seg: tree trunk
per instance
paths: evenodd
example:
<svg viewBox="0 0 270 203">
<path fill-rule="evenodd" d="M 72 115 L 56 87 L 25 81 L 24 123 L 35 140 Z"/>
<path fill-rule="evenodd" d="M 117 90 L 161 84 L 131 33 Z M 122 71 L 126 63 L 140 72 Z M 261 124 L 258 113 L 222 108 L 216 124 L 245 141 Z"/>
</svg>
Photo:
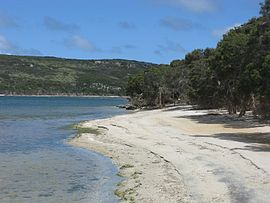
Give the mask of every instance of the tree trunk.
<svg viewBox="0 0 270 203">
<path fill-rule="evenodd" d="M 254 112 L 255 113 L 257 108 L 256 107 L 256 102 L 254 94 L 252 94 L 251 97 L 251 108 L 252 112 Z"/>
<path fill-rule="evenodd" d="M 244 107 L 242 107 L 239 114 L 239 117 L 243 117 L 246 113 L 246 108 Z"/>
<path fill-rule="evenodd" d="M 237 110 L 235 106 L 231 104 L 228 106 L 228 112 L 231 116 L 232 115 L 237 113 Z"/>
<path fill-rule="evenodd" d="M 161 108 L 165 107 L 163 105 L 163 97 L 162 92 L 160 89 L 159 96 L 159 102 L 160 108 Z"/>
<path fill-rule="evenodd" d="M 243 117 L 246 113 L 246 108 L 247 110 L 246 106 L 247 108 L 248 99 L 246 98 L 244 98 L 241 102 L 240 110 L 239 117 Z"/>
</svg>

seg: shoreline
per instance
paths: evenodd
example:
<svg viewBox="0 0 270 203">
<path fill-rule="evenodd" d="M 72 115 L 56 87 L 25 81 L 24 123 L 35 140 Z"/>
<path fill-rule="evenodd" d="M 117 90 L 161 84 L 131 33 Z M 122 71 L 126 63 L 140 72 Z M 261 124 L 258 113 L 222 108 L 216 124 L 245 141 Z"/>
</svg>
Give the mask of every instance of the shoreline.
<svg viewBox="0 0 270 203">
<path fill-rule="evenodd" d="M 213 114 L 212 110 L 191 110 L 186 107 L 172 107 L 162 110 L 140 111 L 132 114 L 122 115 L 100 120 L 87 121 L 80 124 L 81 127 L 94 129 L 100 133 L 96 134 L 84 133 L 70 140 L 69 144 L 98 152 L 112 159 L 119 168 L 119 176 L 124 177 L 123 181 L 118 184 L 118 188 L 114 193 L 124 202 L 233 202 L 237 201 L 254 202 L 266 202 L 270 197 L 269 193 L 270 189 L 270 165 L 269 161 L 270 151 L 270 126 L 261 125 L 255 121 L 248 121 L 237 119 L 231 119 L 228 115 L 217 112 Z"/>
</svg>

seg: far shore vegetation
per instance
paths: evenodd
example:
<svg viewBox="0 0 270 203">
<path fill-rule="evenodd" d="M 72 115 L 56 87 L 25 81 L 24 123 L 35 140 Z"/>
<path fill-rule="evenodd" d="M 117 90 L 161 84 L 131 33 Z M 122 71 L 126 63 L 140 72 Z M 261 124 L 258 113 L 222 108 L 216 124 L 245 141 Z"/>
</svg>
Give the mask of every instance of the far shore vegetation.
<svg viewBox="0 0 270 203">
<path fill-rule="evenodd" d="M 60 95 L 83 96 L 87 95 L 108 96 L 125 96 L 125 89 L 129 76 L 136 74 L 142 70 L 152 66 L 154 64 L 129 60 L 123 60 L 119 59 L 111 60 L 88 60 L 68 59 L 52 57 L 20 56 L 4 55 L 0 55 L 0 95 Z"/>
</svg>

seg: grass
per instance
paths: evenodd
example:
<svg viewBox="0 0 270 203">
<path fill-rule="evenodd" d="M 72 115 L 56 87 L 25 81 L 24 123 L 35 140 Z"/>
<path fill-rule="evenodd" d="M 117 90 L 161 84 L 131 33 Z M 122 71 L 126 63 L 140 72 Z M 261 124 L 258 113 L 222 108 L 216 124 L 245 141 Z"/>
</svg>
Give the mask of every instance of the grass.
<svg viewBox="0 0 270 203">
<path fill-rule="evenodd" d="M 131 176 L 133 179 L 138 179 L 139 177 L 140 174 L 141 176 L 142 172 L 135 171 Z"/>
<path fill-rule="evenodd" d="M 134 187 L 130 188 L 126 188 L 126 189 L 120 187 L 126 187 L 127 182 L 121 182 L 116 185 L 121 188 L 115 190 L 114 194 L 120 198 L 120 199 L 130 203 L 135 203 L 135 196 L 138 195 L 138 194 L 135 189 L 141 186 L 140 180 L 139 179 L 139 175 L 140 175 L 143 173 L 139 171 L 136 171 L 132 173 L 131 178 L 135 180 L 136 185 Z M 120 167 L 121 170 L 132 168 L 134 168 L 134 166 L 130 164 L 125 164 Z M 122 174 L 120 170 L 117 175 L 121 177 L 124 177 L 123 172 Z"/>
<path fill-rule="evenodd" d="M 123 165 L 119 168 L 122 169 L 133 168 L 134 166 L 130 164 L 126 164 L 124 165 Z"/>
<path fill-rule="evenodd" d="M 124 191 L 122 191 L 118 189 L 115 191 L 115 195 L 117 196 L 122 200 L 128 201 L 131 202 L 135 202 L 135 198 L 131 195 L 134 195 L 135 193 L 134 189 L 130 188 Z"/>
<path fill-rule="evenodd" d="M 79 124 L 70 124 L 72 125 L 68 125 L 61 128 L 67 130 L 69 130 L 74 129 L 72 130 L 76 130 L 78 136 L 80 136 L 82 134 L 87 133 L 95 135 L 100 135 L 101 133 L 99 129 L 90 127 L 86 127 L 82 126 Z"/>
<path fill-rule="evenodd" d="M 126 192 L 124 191 L 122 191 L 118 189 L 116 190 L 114 191 L 116 192 L 114 192 L 116 196 L 117 196 L 123 200 L 126 194 Z"/>
<path fill-rule="evenodd" d="M 125 177 L 120 171 L 119 173 L 118 171 L 117 176 L 121 177 Z"/>
<path fill-rule="evenodd" d="M 87 133 L 96 135 L 100 135 L 100 131 L 98 129 L 89 127 L 83 127 L 78 125 L 74 127 L 74 128 L 80 136 L 80 134 L 82 134 Z"/>
<path fill-rule="evenodd" d="M 126 186 L 126 182 L 122 181 L 118 183 L 117 182 L 117 187 L 122 187 Z"/>
</svg>

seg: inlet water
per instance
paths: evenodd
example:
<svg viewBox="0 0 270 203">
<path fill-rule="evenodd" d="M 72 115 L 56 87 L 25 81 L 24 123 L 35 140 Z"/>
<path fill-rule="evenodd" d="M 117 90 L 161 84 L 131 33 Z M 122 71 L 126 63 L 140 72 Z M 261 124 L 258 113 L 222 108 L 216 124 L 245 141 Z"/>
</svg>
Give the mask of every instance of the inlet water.
<svg viewBox="0 0 270 203">
<path fill-rule="evenodd" d="M 127 100 L 120 98 L 109 98 L 99 97 L 95 98 L 63 97 L 0 97 L 0 202 L 5 203 L 22 203 L 37 202 L 42 203 L 55 202 L 59 203 L 88 202 L 117 202 L 117 197 L 114 196 L 113 192 L 119 179 L 116 175 L 117 169 L 112 163 L 110 159 L 99 154 L 82 149 L 73 147 L 66 144 L 66 139 L 76 132 L 64 127 L 85 120 L 105 118 L 111 116 L 125 113 L 125 111 L 117 108 L 114 106 L 125 104 Z"/>
</svg>

